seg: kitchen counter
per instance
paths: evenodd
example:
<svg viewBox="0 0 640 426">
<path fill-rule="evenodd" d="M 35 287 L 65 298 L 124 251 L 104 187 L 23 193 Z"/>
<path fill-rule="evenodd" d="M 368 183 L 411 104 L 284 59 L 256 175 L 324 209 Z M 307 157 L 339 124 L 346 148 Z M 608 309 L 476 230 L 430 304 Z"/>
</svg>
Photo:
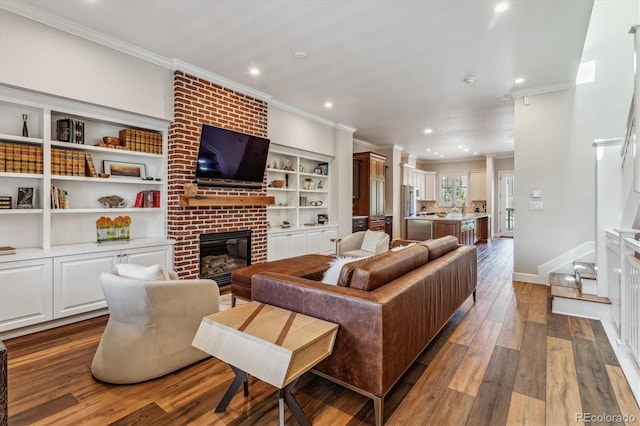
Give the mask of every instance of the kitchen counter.
<svg viewBox="0 0 640 426">
<path fill-rule="evenodd" d="M 469 213 L 465 214 L 461 214 L 460 216 L 452 217 L 440 217 L 434 214 L 432 215 L 419 216 L 415 216 L 405 217 L 405 219 L 410 220 L 430 220 L 437 221 L 435 220 L 444 221 L 459 221 L 471 219 L 475 219 L 485 217 L 489 217 L 489 213 Z"/>
<path fill-rule="evenodd" d="M 454 217 L 440 217 L 436 215 L 415 216 L 405 217 L 407 233 L 403 238 L 421 240 L 433 238 L 439 238 L 446 235 L 452 235 L 457 236 L 461 244 L 474 244 L 479 241 L 484 243 L 488 240 L 490 233 L 490 214 L 486 213 L 469 213 L 458 215 Z M 416 225 L 420 223 L 429 224 L 430 232 L 425 232 L 425 226 Z"/>
</svg>

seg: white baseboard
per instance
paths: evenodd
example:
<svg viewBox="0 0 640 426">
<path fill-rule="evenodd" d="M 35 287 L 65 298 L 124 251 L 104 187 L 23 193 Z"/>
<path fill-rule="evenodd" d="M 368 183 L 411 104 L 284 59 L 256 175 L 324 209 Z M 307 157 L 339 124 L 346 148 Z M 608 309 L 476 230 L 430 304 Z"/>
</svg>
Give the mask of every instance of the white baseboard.
<svg viewBox="0 0 640 426">
<path fill-rule="evenodd" d="M 512 281 L 528 282 L 526 283 L 540 284 L 548 286 L 548 279 L 546 278 L 543 279 L 541 276 L 534 274 L 520 273 L 514 272 L 512 275 Z"/>
<path fill-rule="evenodd" d="M 59 319 L 24 327 L 0 333 L 0 340 L 6 340 L 37 332 L 46 330 L 92 318 L 108 314 L 108 308 L 103 308 L 98 310 Z"/>
</svg>

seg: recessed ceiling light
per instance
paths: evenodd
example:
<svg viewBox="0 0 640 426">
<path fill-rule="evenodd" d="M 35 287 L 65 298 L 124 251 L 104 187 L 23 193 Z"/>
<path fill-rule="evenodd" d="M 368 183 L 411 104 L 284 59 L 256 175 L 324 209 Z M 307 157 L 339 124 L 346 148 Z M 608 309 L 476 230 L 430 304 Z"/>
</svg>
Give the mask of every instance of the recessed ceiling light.
<svg viewBox="0 0 640 426">
<path fill-rule="evenodd" d="M 260 75 L 260 69 L 254 66 L 249 69 L 249 73 L 254 76 L 256 76 Z"/>
<path fill-rule="evenodd" d="M 328 101 L 324 103 L 325 108 L 329 109 L 333 107 L 333 106 L 332 102 Z"/>
<path fill-rule="evenodd" d="M 463 148 L 463 145 L 458 145 L 458 148 L 461 149 Z"/>
<path fill-rule="evenodd" d="M 444 154 L 443 156 L 441 153 L 440 158 L 444 158 Z"/>
<path fill-rule="evenodd" d="M 430 128 L 426 128 L 424 131 L 425 134 L 430 134 L 434 131 Z"/>
<path fill-rule="evenodd" d="M 522 77 L 519 77 L 514 80 L 515 85 L 516 84 L 521 84 L 526 80 Z"/>
<path fill-rule="evenodd" d="M 429 152 L 432 150 L 429 148 L 427 148 L 426 151 Z"/>
<path fill-rule="evenodd" d="M 478 155 L 478 152 L 475 152 L 472 154 L 477 155 Z"/>
<path fill-rule="evenodd" d="M 293 53 L 293 56 L 298 59 L 302 59 L 306 58 L 307 54 L 305 52 L 301 51 L 298 51 Z"/>
<path fill-rule="evenodd" d="M 468 152 L 470 150 L 466 148 L 465 147 L 464 152 Z"/>
<path fill-rule="evenodd" d="M 499 3 L 494 9 L 495 12 L 497 13 L 501 13 L 507 10 L 509 6 L 509 4 L 507 3 Z"/>
<path fill-rule="evenodd" d="M 434 155 L 438 155 L 438 152 L 434 152 Z"/>
</svg>

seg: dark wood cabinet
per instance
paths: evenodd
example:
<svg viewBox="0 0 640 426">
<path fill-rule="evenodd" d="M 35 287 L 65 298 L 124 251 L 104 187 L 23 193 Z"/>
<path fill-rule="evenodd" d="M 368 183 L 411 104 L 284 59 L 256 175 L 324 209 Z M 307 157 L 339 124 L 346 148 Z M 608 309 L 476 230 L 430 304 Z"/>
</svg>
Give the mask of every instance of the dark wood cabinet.
<svg viewBox="0 0 640 426">
<path fill-rule="evenodd" d="M 451 235 L 455 236 L 460 244 L 469 245 L 473 245 L 479 241 L 478 227 L 477 224 L 478 219 L 465 219 L 463 220 L 447 221 L 437 220 L 435 221 L 434 230 L 434 238 L 439 238 L 447 235 Z"/>
<path fill-rule="evenodd" d="M 366 216 L 369 218 L 368 223 L 368 229 L 385 231 L 385 219 L 384 215 L 385 203 L 385 179 L 386 157 L 376 153 L 370 152 L 354 153 L 354 165 L 358 164 L 358 173 L 357 177 L 358 185 L 358 191 L 354 189 L 353 212 L 354 216 Z M 357 180 L 354 175 L 354 182 Z"/>
<path fill-rule="evenodd" d="M 361 218 L 353 218 L 352 221 L 352 233 L 354 233 L 360 231 L 364 231 L 368 229 L 368 219 L 365 217 Z"/>
<path fill-rule="evenodd" d="M 385 215 L 385 233 L 386 233 L 391 237 L 389 238 L 393 238 L 393 216 L 391 216 L 387 215 L 386 217 Z"/>
</svg>

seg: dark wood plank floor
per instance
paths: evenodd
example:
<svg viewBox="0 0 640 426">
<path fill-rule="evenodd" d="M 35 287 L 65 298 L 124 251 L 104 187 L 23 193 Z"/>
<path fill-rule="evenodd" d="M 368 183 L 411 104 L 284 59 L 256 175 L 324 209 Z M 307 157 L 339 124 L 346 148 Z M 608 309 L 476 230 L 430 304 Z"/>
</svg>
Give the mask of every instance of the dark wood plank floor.
<svg viewBox="0 0 640 426">
<path fill-rule="evenodd" d="M 479 246 L 479 279 L 477 304 L 468 300 L 412 366 L 388 396 L 385 407 L 385 423 L 395 425 L 504 425 L 508 424 L 551 425 L 575 424 L 578 413 L 633 415 L 640 423 L 640 413 L 600 322 L 551 314 L 547 287 L 512 281 L 512 239 L 497 239 Z M 6 341 L 9 352 L 9 425 L 49 424 L 148 425 L 278 424 L 277 389 L 250 378 L 250 396 L 245 399 L 240 391 L 232 400 L 226 413 L 214 413 L 214 409 L 233 378 L 230 367 L 214 359 L 208 359 L 159 379 L 140 384 L 119 386 L 104 384 L 92 378 L 89 366 L 107 320 L 103 317 L 48 331 Z M 369 399 L 308 373 L 297 384 L 294 394 L 313 425 L 350 425 L 373 424 L 373 404 Z M 286 425 L 297 424 L 287 409 Z"/>
</svg>

